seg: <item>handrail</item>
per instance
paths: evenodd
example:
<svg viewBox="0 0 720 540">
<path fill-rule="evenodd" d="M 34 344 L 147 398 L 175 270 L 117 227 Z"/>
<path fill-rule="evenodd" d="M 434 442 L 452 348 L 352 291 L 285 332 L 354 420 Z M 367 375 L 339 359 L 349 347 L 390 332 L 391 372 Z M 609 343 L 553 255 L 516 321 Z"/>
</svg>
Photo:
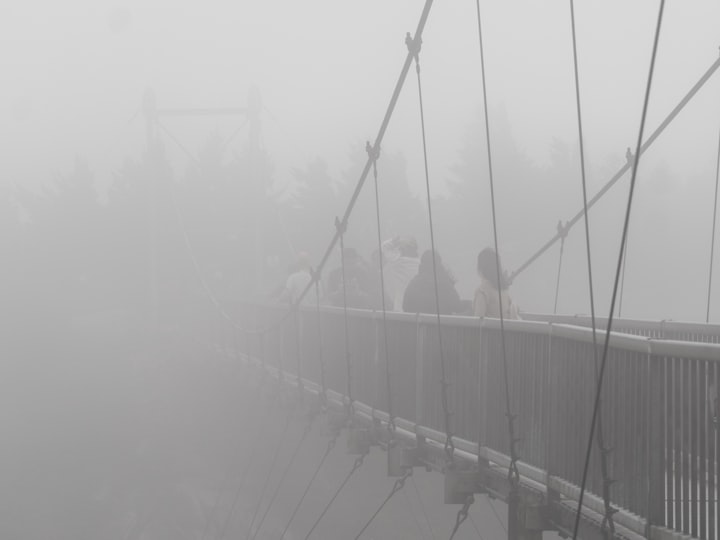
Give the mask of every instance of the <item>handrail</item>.
<svg viewBox="0 0 720 540">
<path fill-rule="evenodd" d="M 696 332 L 711 335 L 720 336 L 720 324 L 688 321 L 663 320 L 659 320 L 624 318 L 614 318 L 613 323 L 613 327 L 623 327 L 634 328 L 640 330 L 657 330 L 661 332 Z M 559 322 L 569 324 L 579 324 L 583 326 L 591 324 L 591 317 L 586 315 L 579 314 L 573 315 L 560 315 L 530 312 L 522 313 L 522 317 L 527 320 L 549 322 Z M 607 325 L 607 317 L 596 317 L 596 322 L 600 328 Z"/>
<path fill-rule="evenodd" d="M 521 483 L 552 490 L 568 500 L 576 501 L 579 488 L 571 482 L 551 475 L 548 471 L 520 460 L 517 465 L 521 475 Z M 510 458 L 501 452 L 467 439 L 455 437 L 455 453 L 457 457 L 470 463 L 476 463 L 479 458 L 505 470 L 509 466 Z M 415 436 L 421 436 L 426 440 L 426 444 L 434 445 L 441 451 L 445 438 L 445 434 L 430 427 L 396 416 L 396 435 L 409 440 L 415 440 Z M 616 518 L 627 538 L 639 538 L 645 530 L 646 524 L 644 519 L 623 508 L 619 508 Z M 359 401 L 354 401 L 354 415 L 368 422 L 378 421 L 384 424 L 388 424 L 389 416 L 386 412 Z M 258 363 L 258 367 L 263 367 L 275 378 L 292 387 L 297 387 L 300 381 L 286 372 L 282 378 L 280 369 L 275 367 Z M 499 320 L 491 319 L 482 320 L 471 317 L 450 317 L 451 321 L 445 318 L 445 322 L 456 322 L 460 318 L 463 322 L 474 321 L 476 327 L 499 328 Z M 329 404 L 343 410 L 348 398 L 345 394 L 328 389 L 327 396 Z M 585 498 L 584 509 L 600 514 L 602 510 L 602 499 L 591 493 Z M 314 380 L 302 378 L 302 391 L 314 395 L 319 395 L 322 389 Z M 552 326 L 525 321 L 510 321 L 516 332 L 524 328 L 552 328 Z M 393 320 L 410 320 L 416 316 L 408 317 L 407 313 L 392 313 Z M 367 310 L 353 310 L 354 314 L 365 317 L 372 316 L 374 312 Z M 341 312 L 335 308 L 324 309 L 326 313 Z M 566 325 L 561 327 L 563 332 L 573 329 Z M 430 324 L 436 323 L 431 315 Z M 585 328 L 576 327 L 584 332 Z M 472 325 L 464 324 L 466 328 Z M 247 359 L 252 359 L 248 354 Z"/>
<path fill-rule="evenodd" d="M 691 500 L 679 491 L 685 484 L 702 487 L 706 473 L 714 474 L 714 460 L 695 471 L 682 467 L 682 457 L 690 451 L 700 464 L 708 459 L 702 432 L 717 422 L 707 402 L 717 386 L 720 344 L 653 337 L 613 331 L 610 335 L 613 393 L 605 403 L 610 411 L 608 425 L 615 451 L 613 461 L 619 477 L 628 480 L 613 492 L 613 505 L 621 509 L 615 522 L 641 537 L 648 525 L 656 533 L 661 529 L 684 531 L 689 525 L 677 521 L 688 503 L 698 512 L 707 502 Z M 563 323 L 558 317 L 554 321 L 510 320 L 505 325 L 512 348 L 512 375 L 521 391 L 516 404 L 524 412 L 525 461 L 518 464 L 524 482 L 538 482 L 571 502 L 579 490 L 577 431 L 582 429 L 588 406 L 586 386 L 593 372 L 589 355 L 593 343 L 591 327 Z M 508 459 L 501 414 L 487 405 L 500 399 L 497 383 L 500 376 L 498 353 L 500 320 L 462 316 L 440 316 L 441 324 L 450 339 L 443 342 L 450 362 L 458 429 L 454 440 L 457 453 L 472 461 L 481 458 L 502 469 Z M 395 388 L 398 409 L 394 424 L 403 438 L 421 436 L 434 446 L 444 442 L 434 369 L 437 359 L 428 349 L 425 338 L 433 339 L 436 315 L 388 312 L 395 358 L 406 377 L 397 377 Z M 377 389 L 377 370 L 383 367 L 373 362 L 380 312 L 350 308 L 349 313 L 356 338 L 358 365 L 355 412 L 364 421 L 387 423 L 389 418 Z M 325 305 L 318 321 L 314 308 L 301 309 L 307 325 L 306 338 L 314 339 L 313 323 L 336 328 L 343 310 Z M 345 404 L 343 370 L 331 370 L 327 394 L 329 402 Z M 595 474 L 584 507 L 602 515 L 602 500 L 598 496 L 601 479 Z M 280 338 L 269 355 L 271 371 L 281 366 L 282 342 Z M 241 307 L 264 311 L 266 317 L 283 306 L 254 304 Z M 328 353 L 338 350 L 338 339 L 324 341 Z M 686 420 L 694 414 L 697 430 L 687 432 Z M 662 495 L 663 486 L 673 494 L 673 500 Z M 645 497 L 648 484 L 655 495 Z M 282 327 L 278 336 L 293 329 Z M 287 384 L 294 384 L 295 377 L 286 378 Z M 314 388 L 307 380 L 305 389 Z M 665 391 L 675 387 L 679 393 Z"/>
<path fill-rule="evenodd" d="M 610 347 L 614 348 L 660 356 L 674 357 L 681 356 L 711 361 L 720 363 L 720 344 L 691 341 L 661 339 L 624 333 L 619 331 L 611 331 Z M 504 322 L 506 331 L 559 337 L 592 344 L 592 329 L 587 326 L 583 326 L 539 320 L 509 320 Z M 500 319 L 452 315 L 441 315 L 440 320 L 442 326 L 500 330 Z M 436 316 L 431 314 L 417 314 L 397 312 L 387 312 L 387 321 L 403 321 L 409 323 L 425 325 L 437 325 Z M 664 323 L 666 330 L 696 328 L 707 328 L 720 331 L 720 325 L 705 325 L 697 323 L 669 323 Z M 348 308 L 348 313 L 355 317 L 373 319 L 379 316 L 379 312 L 365 309 Z M 331 306 L 321 306 L 321 313 L 342 315 L 342 309 Z M 301 311 L 310 311 L 309 307 L 301 307 Z M 652 322 L 637 320 L 640 324 Z M 601 324 L 605 319 L 597 319 Z"/>
</svg>

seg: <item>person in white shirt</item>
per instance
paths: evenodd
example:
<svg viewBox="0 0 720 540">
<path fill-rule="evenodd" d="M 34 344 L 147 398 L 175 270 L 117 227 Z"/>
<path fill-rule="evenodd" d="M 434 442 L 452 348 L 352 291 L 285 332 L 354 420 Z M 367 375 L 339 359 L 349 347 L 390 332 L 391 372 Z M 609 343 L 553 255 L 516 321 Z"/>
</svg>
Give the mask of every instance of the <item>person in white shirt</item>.
<svg viewBox="0 0 720 540">
<path fill-rule="evenodd" d="M 486 248 L 478 254 L 477 263 L 477 270 L 480 277 L 480 284 L 474 293 L 473 310 L 475 316 L 484 317 L 499 318 L 501 311 L 501 298 L 502 300 L 502 313 L 504 319 L 519 319 L 517 306 L 513 303 L 507 291 L 509 284 L 509 280 L 505 272 L 501 268 L 501 275 L 498 277 L 498 262 L 496 252 L 491 248 Z"/>
<path fill-rule="evenodd" d="M 294 272 L 289 275 L 286 281 L 285 288 L 280 298 L 283 302 L 292 303 L 297 302 L 300 296 L 305 290 L 312 280 L 310 258 L 307 253 L 301 252 L 296 263 Z M 311 290 L 302 300 L 303 305 L 309 304 L 314 296 Z"/>
<path fill-rule="evenodd" d="M 397 237 L 384 243 L 382 247 L 383 265 L 386 297 L 390 301 L 389 308 L 394 311 L 403 311 L 403 302 L 406 288 L 410 282 L 418 273 L 419 263 L 417 241 L 413 238 L 407 238 Z"/>
</svg>

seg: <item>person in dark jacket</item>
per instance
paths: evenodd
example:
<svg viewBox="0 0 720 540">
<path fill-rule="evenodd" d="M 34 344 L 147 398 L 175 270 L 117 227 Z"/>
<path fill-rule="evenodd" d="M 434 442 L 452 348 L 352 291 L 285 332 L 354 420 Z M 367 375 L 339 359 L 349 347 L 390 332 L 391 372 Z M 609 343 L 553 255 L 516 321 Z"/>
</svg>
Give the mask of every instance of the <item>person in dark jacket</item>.
<svg viewBox="0 0 720 540">
<path fill-rule="evenodd" d="M 417 275 L 411 280 L 406 289 L 403 300 L 403 311 L 413 313 L 437 313 L 436 306 L 433 260 L 433 250 L 428 250 L 421 256 Z M 444 266 L 439 255 L 435 255 L 435 265 L 437 272 L 439 314 L 448 314 L 459 313 L 462 309 L 460 298 L 455 288 L 455 281 Z"/>
</svg>

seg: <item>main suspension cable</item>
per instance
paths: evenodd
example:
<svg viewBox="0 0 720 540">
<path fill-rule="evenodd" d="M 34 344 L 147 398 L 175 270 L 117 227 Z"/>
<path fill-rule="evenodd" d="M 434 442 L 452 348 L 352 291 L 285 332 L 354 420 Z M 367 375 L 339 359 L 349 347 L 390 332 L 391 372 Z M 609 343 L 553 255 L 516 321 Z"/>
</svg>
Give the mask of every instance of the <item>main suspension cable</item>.
<svg viewBox="0 0 720 540">
<path fill-rule="evenodd" d="M 304 538 L 304 540 L 308 540 L 335 500 L 339 495 L 355 472 L 362 466 L 366 454 L 362 454 L 357 457 L 351 469 L 324 508 Z"/>
<path fill-rule="evenodd" d="M 377 165 L 380 149 L 371 147 L 369 140 L 366 144 L 366 150 L 370 158 L 373 162 L 373 172 L 376 212 L 376 220 L 377 238 L 379 254 L 379 271 L 381 286 L 381 302 L 385 368 L 387 396 L 388 429 L 390 433 L 391 441 L 394 437 L 396 428 L 392 405 L 391 376 L 390 372 L 388 339 L 387 324 L 387 316 L 385 292 L 385 283 L 383 263 L 382 247 L 381 217 Z"/>
<path fill-rule="evenodd" d="M 498 285 L 498 291 L 501 338 L 501 343 L 506 415 L 508 423 L 509 446 L 510 452 L 510 462 L 508 470 L 508 478 L 510 485 L 511 495 L 516 496 L 520 478 L 519 471 L 517 466 L 518 456 L 516 448 L 517 440 L 515 436 L 514 426 L 515 416 L 511 411 L 510 389 L 507 357 L 503 308 L 502 287 Z M 494 246 L 496 257 L 496 269 L 498 280 L 502 280 L 500 257 L 498 246 L 497 224 L 491 144 L 489 121 L 489 115 L 487 99 L 487 91 L 480 5 L 479 0 L 476 0 L 477 21 L 480 55 L 483 103 L 483 107 L 485 119 L 485 130 L 491 202 Z"/>
<path fill-rule="evenodd" d="M 713 273 L 714 250 L 715 244 L 716 224 L 718 201 L 718 190 L 720 183 L 720 133 L 719 131 L 718 140 L 718 148 L 716 166 L 716 173 L 714 199 L 711 241 L 710 257 L 708 281 L 707 306 L 706 313 L 706 323 L 709 323 L 710 318 L 711 296 Z"/>
<path fill-rule="evenodd" d="M 430 186 L 424 113 L 421 73 L 419 55 L 422 43 L 420 37 L 416 35 L 413 39 L 409 33 L 406 36 L 406 43 L 409 53 L 413 55 L 415 61 L 417 80 L 423 151 L 423 157 L 430 237 L 432 256 L 433 279 L 436 313 L 436 320 L 441 377 L 441 399 L 444 417 L 444 426 L 446 437 L 444 447 L 447 463 L 452 466 L 455 461 L 455 448 L 453 439 L 452 414 L 449 407 L 447 390 L 449 385 L 442 339 L 442 332 L 438 281 L 435 243 Z"/>
<path fill-rule="evenodd" d="M 574 0 L 570 0 L 570 10 L 573 56 L 574 77 L 576 100 L 578 135 L 579 139 L 584 222 L 589 294 L 592 330 L 593 363 L 596 385 L 598 380 L 598 358 L 597 335 L 593 277 L 588 209 L 584 138 L 580 89 L 576 30 L 574 6 Z M 604 441 L 602 418 L 602 402 L 600 397 L 597 426 L 597 443 L 600 454 L 600 463 L 603 480 L 603 490 L 604 514 L 602 528 L 603 532 L 607 529 L 612 537 L 615 531 L 613 518 L 614 510 L 611 505 L 610 492 L 611 482 L 607 460 L 608 454 Z M 583 477 L 583 482 L 587 481 Z"/>
<path fill-rule="evenodd" d="M 624 249 L 628 231 L 638 167 L 640 159 L 644 130 L 653 78 L 658 45 L 664 10 L 665 0 L 660 0 L 660 4 L 658 14 L 648 75 L 636 148 L 635 157 L 632 163 L 632 173 L 618 259 L 604 343 L 602 359 L 598 375 L 591 423 L 583 471 L 583 481 L 581 485 L 573 534 L 573 540 L 577 539 L 580 519 L 586 485 L 592 447 L 600 406 L 600 401 L 605 370 L 606 366 L 614 312 L 623 260 Z"/>
<path fill-rule="evenodd" d="M 413 55 L 408 52 L 388 106 L 373 144 L 373 148 L 380 148 L 394 111 L 413 59 Z M 347 222 L 353 210 L 372 166 L 372 160 L 368 157 L 341 220 L 342 224 Z M 416 28 L 415 36 L 419 38 L 424 30 L 434 0 L 426 0 Z M 337 229 L 318 264 L 319 272 L 323 269 L 340 239 Z M 297 309 L 297 307 L 312 287 L 313 283 L 311 281 L 300 294 L 292 308 Z M 278 320 L 273 324 L 279 324 Z M 286 314 L 284 318 L 290 315 Z"/>
<path fill-rule="evenodd" d="M 649 148 L 689 102 L 720 67 L 720 59 L 718 57 L 688 92 L 670 112 L 656 129 L 646 140 L 635 155 L 635 159 Z M 594 206 L 633 166 L 632 162 L 628 160 L 616 173 L 588 202 L 588 210 Z M 510 281 L 512 281 L 548 250 L 556 242 L 561 239 L 559 235 L 555 234 L 530 257 L 510 275 Z M 584 215 L 586 209 L 582 209 L 567 221 L 567 228 L 572 228 Z"/>
<path fill-rule="evenodd" d="M 245 328 L 232 318 L 226 311 L 222 309 L 222 316 L 229 319 L 239 330 L 255 333 L 271 330 L 280 326 L 296 311 L 319 277 L 320 273 L 329 259 L 339 239 L 338 231 L 336 231 L 319 262 L 314 277 L 301 292 L 297 299 L 291 303 L 288 310 L 276 320 L 261 329 L 249 329 Z M 408 52 L 384 115 L 378 132 L 374 141 L 373 147 L 379 148 L 387 130 L 413 59 L 412 53 Z M 372 166 L 372 161 L 369 157 L 357 182 L 349 202 L 343 215 L 342 222 L 346 223 L 352 212 Z M 416 28 L 415 34 L 419 39 L 424 29 L 434 0 L 426 0 Z M 158 124 L 177 145 L 197 164 L 197 160 L 163 125 Z M 213 303 L 221 310 L 221 306 L 213 294 Z M 157 124 L 157 117 L 152 118 Z"/>
</svg>

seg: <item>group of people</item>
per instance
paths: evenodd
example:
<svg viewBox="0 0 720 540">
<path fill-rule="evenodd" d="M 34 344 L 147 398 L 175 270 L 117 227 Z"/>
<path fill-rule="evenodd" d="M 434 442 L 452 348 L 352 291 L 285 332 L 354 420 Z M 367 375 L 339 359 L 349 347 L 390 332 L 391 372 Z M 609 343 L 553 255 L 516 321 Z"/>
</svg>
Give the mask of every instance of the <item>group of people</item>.
<svg viewBox="0 0 720 540">
<path fill-rule="evenodd" d="M 444 264 L 439 254 L 427 249 L 419 258 L 417 242 L 412 238 L 397 237 L 385 242 L 381 251 L 375 250 L 368 264 L 353 248 L 345 248 L 342 254 L 342 264 L 331 271 L 322 286 L 322 303 L 331 305 L 367 309 L 380 309 L 384 306 L 389 311 L 402 311 L 410 313 L 433 313 L 466 315 L 499 318 L 502 310 L 503 317 L 509 319 L 519 319 L 517 307 L 508 294 L 509 280 L 507 275 L 500 267 L 496 253 L 492 248 L 485 248 L 477 255 L 477 272 L 480 279 L 472 300 L 462 300 L 456 289 L 456 280 Z M 310 258 L 306 253 L 301 253 L 285 284 L 281 299 L 287 302 L 295 302 L 312 281 L 312 268 Z M 303 303 L 314 303 L 315 291 L 303 297 Z"/>
</svg>

